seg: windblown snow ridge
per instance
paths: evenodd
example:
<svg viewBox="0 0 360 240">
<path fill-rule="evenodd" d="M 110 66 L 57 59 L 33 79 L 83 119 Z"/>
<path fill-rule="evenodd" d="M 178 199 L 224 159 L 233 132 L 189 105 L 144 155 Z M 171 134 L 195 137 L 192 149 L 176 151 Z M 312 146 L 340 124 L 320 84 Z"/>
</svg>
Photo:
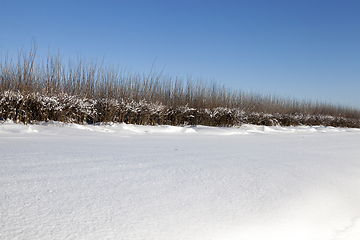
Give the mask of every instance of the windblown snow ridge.
<svg viewBox="0 0 360 240">
<path fill-rule="evenodd" d="M 244 124 L 240 127 L 215 127 L 199 125 L 195 126 L 179 126 L 163 125 L 151 126 L 117 123 L 113 123 L 83 124 L 56 122 L 52 121 L 48 122 L 38 122 L 34 124 L 25 125 L 21 124 L 16 124 L 12 121 L 9 120 L 0 125 L 0 133 L 4 134 L 7 133 L 20 133 L 33 134 L 45 132 L 63 132 L 64 128 L 89 132 L 99 132 L 113 134 L 184 134 L 217 135 L 221 135 L 225 136 L 229 135 L 256 134 L 287 133 L 294 133 L 298 132 L 307 133 L 314 133 L 312 132 L 325 133 L 354 132 L 360 131 L 360 129 L 354 128 L 339 128 L 328 126 L 288 126 L 284 127 L 280 126 L 264 126 Z"/>
</svg>

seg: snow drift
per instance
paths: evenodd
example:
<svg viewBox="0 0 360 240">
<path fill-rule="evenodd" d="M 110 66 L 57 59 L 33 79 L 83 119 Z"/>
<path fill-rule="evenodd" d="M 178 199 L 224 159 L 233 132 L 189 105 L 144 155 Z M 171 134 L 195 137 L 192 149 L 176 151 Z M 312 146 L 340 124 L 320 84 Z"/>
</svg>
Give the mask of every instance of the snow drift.
<svg viewBox="0 0 360 240">
<path fill-rule="evenodd" d="M 226 240 L 233 239 L 296 239 L 319 240 L 360 239 L 360 129 L 351 129 L 315 126 L 273 127 L 247 125 L 237 128 L 219 128 L 199 126 L 176 127 L 172 126 L 141 126 L 126 124 L 79 125 L 54 122 L 35 125 L 23 125 L 7 122 L 0 125 L 0 207 L 1 214 L 0 239 L 202 239 Z"/>
</svg>

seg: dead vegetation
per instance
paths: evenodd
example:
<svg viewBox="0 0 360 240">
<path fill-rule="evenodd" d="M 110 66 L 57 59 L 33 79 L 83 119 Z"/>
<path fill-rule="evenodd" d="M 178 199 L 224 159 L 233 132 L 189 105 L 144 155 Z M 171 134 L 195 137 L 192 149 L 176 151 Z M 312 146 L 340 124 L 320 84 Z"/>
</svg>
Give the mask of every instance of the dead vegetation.
<svg viewBox="0 0 360 240">
<path fill-rule="evenodd" d="M 155 125 L 160 124 L 179 125 L 237 126 L 242 124 L 275 125 L 287 126 L 292 125 L 317 125 L 360 128 L 360 110 L 348 107 L 316 102 L 295 100 L 231 90 L 215 83 L 191 79 L 184 80 L 163 75 L 162 73 L 138 74 L 93 62 L 86 62 L 80 59 L 76 62 L 69 61 L 68 65 L 63 64 L 60 55 L 49 55 L 44 62 L 36 61 L 36 48 L 35 44 L 29 54 L 20 53 L 16 63 L 7 54 L 1 56 L 0 71 L 0 120 L 12 120 L 16 122 L 31 123 L 38 121 L 56 121 L 93 124 L 100 122 L 121 122 L 134 124 Z"/>
</svg>

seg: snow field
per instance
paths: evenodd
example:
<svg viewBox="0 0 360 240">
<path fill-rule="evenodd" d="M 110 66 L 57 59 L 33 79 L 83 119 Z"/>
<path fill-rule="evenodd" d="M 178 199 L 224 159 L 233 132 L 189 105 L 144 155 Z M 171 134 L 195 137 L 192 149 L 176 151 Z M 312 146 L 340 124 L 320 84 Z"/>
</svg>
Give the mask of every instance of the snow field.
<svg viewBox="0 0 360 240">
<path fill-rule="evenodd" d="M 43 123 L 39 125 L 21 125 L 8 122 L 0 124 L 0 239 L 180 239 L 212 239 L 217 240 L 246 239 L 353 240 L 360 238 L 360 129 L 352 129 L 325 127 L 269 127 L 246 125 L 240 128 L 233 128 L 153 126 L 141 126 L 121 124 L 105 125 L 83 125 L 55 123 Z"/>
</svg>

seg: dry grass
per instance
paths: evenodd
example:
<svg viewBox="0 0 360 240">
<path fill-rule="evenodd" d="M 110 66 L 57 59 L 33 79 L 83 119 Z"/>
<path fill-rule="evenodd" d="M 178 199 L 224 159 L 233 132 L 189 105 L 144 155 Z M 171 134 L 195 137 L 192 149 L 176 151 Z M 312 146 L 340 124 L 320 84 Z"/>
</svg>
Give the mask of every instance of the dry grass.
<svg viewBox="0 0 360 240">
<path fill-rule="evenodd" d="M 7 54 L 1 55 L 0 70 L 0 119 L 9 119 L 20 122 L 46 121 L 50 120 L 94 123 L 104 121 L 122 122 L 140 124 L 168 124 L 172 125 L 191 124 L 198 124 L 214 126 L 232 126 L 247 123 L 267 125 L 326 125 L 348 127 L 360 127 L 360 110 L 348 107 L 324 103 L 281 98 L 272 96 L 231 90 L 216 83 L 193 79 L 184 80 L 167 76 L 160 72 L 151 72 L 147 74 L 139 74 L 104 65 L 93 61 L 87 62 L 82 59 L 64 65 L 60 55 L 50 55 L 43 61 L 36 61 L 36 44 L 29 53 L 20 53 L 16 62 Z"/>
</svg>

